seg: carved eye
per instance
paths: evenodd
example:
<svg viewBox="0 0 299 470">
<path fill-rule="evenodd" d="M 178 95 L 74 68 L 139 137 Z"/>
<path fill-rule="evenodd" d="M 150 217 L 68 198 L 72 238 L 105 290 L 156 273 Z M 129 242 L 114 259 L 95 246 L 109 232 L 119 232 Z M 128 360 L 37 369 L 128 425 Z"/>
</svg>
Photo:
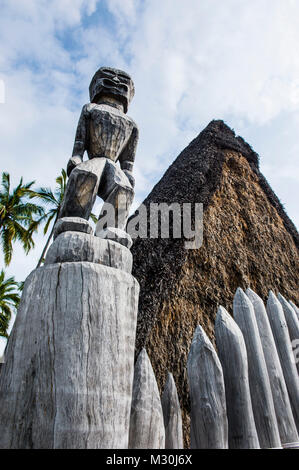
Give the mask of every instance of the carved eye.
<svg viewBox="0 0 299 470">
<path fill-rule="evenodd" d="M 109 70 L 105 69 L 101 71 L 103 72 L 102 73 L 111 77 L 115 76 L 115 73 Z"/>
<path fill-rule="evenodd" d="M 123 74 L 119 73 L 118 72 L 118 77 L 123 80 L 123 81 L 128 82 L 130 81 L 129 77 Z"/>
</svg>

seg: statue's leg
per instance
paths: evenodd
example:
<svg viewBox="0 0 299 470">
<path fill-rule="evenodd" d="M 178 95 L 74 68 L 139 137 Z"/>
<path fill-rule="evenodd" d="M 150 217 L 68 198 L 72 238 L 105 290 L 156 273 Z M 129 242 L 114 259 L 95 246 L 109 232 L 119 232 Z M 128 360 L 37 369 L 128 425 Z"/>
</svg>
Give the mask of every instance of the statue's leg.
<svg viewBox="0 0 299 470">
<path fill-rule="evenodd" d="M 99 188 L 100 183 L 106 163 L 106 158 L 95 158 L 84 162 L 75 167 L 71 173 L 68 181 L 59 217 L 80 217 L 88 220 L 94 204 Z"/>
<path fill-rule="evenodd" d="M 101 225 L 101 221 L 106 215 L 107 211 L 109 211 L 109 205 L 113 206 L 115 215 L 115 227 L 124 230 L 126 226 L 130 208 L 134 197 L 134 191 L 127 177 L 120 167 L 110 160 L 107 160 L 102 180 L 104 182 L 100 186 L 98 195 L 103 198 L 104 202 L 99 218 L 99 226 Z"/>
</svg>

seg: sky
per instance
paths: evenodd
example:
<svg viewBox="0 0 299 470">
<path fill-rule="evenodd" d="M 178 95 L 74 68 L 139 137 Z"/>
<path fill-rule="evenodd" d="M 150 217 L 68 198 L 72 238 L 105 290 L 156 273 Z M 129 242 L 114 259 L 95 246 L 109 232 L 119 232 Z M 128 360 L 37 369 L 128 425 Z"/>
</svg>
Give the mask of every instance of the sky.
<svg viewBox="0 0 299 470">
<path fill-rule="evenodd" d="M 133 77 L 136 93 L 128 113 L 137 122 L 140 132 L 134 174 L 136 181 L 135 208 L 142 201 L 179 153 L 213 119 L 222 119 L 249 143 L 260 156 L 261 170 L 280 199 L 291 219 L 299 226 L 298 204 L 299 170 L 299 55 L 298 0 L 173 0 L 0 0 L 0 146 L 1 170 L 10 173 L 14 187 L 22 176 L 25 182 L 36 180 L 36 186 L 55 186 L 55 180 L 71 155 L 77 122 L 83 105 L 89 101 L 88 86 L 95 71 L 101 66 L 110 66 L 126 70 Z M 12 263 L 6 270 L 7 274 L 15 276 L 18 281 L 24 280 L 36 265 L 45 242 L 41 229 L 35 238 L 36 247 L 27 257 L 20 246 L 15 246 Z"/>
</svg>

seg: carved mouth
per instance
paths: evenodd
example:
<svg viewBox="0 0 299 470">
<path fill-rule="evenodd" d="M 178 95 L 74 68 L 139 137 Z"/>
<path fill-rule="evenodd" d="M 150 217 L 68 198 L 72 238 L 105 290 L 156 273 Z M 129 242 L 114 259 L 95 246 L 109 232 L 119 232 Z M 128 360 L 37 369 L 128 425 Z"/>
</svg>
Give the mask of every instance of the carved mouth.
<svg viewBox="0 0 299 470">
<path fill-rule="evenodd" d="M 105 78 L 106 79 L 102 79 L 102 86 L 109 89 L 110 90 L 115 90 L 116 92 L 127 93 L 128 91 L 128 86 L 124 84 L 121 83 L 117 84 L 113 81 Z"/>
<path fill-rule="evenodd" d="M 93 97 L 93 102 L 97 102 L 100 98 L 100 97 L 105 95 L 113 98 L 117 98 L 124 106 L 124 111 L 126 114 L 130 97 L 130 90 L 129 86 L 124 83 L 115 83 L 115 81 L 105 77 L 103 77 L 97 81 L 94 86 Z"/>
</svg>

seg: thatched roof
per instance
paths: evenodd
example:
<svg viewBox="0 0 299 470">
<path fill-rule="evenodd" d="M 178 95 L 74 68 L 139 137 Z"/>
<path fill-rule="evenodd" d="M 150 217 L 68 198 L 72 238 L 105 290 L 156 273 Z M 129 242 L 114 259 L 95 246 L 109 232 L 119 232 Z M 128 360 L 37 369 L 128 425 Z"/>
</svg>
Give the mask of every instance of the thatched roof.
<svg viewBox="0 0 299 470">
<path fill-rule="evenodd" d="M 204 203 L 204 242 L 201 248 L 187 251 L 184 246 L 185 239 L 135 239 L 132 249 L 134 260 L 133 274 L 139 282 L 141 287 L 137 330 L 136 351 L 146 345 L 160 388 L 163 388 L 167 369 L 174 374 L 185 418 L 184 422 L 186 428 L 189 403 L 186 375 L 186 360 L 195 327 L 200 323 L 213 341 L 214 337 L 214 321 L 218 305 L 222 305 L 231 311 L 232 299 L 237 287 L 250 287 L 265 300 L 269 290 L 279 291 L 287 298 L 298 304 L 297 282 L 299 273 L 298 256 L 299 237 L 296 228 L 285 212 L 284 208 L 259 170 L 259 157 L 245 141 L 221 121 L 213 121 L 183 151 L 169 168 L 144 202 L 147 208 L 151 202 Z"/>
</svg>

